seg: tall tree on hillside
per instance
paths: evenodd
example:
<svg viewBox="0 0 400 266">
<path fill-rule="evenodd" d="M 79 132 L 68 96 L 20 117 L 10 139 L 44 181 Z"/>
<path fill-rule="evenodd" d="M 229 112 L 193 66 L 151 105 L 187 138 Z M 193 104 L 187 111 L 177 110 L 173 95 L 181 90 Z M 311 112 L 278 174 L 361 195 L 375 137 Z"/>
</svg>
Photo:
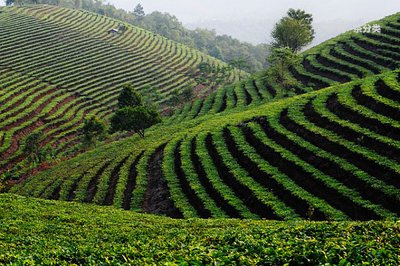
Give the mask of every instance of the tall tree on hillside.
<svg viewBox="0 0 400 266">
<path fill-rule="evenodd" d="M 311 34 L 312 41 L 314 39 L 315 35 L 315 31 L 312 26 L 313 18 L 311 14 L 307 13 L 303 10 L 299 9 L 294 9 L 292 8 L 288 10 L 287 15 L 290 18 L 298 20 L 304 22 L 308 27 Z"/>
<path fill-rule="evenodd" d="M 142 105 L 143 101 L 142 97 L 134 88 L 131 83 L 126 83 L 128 84 L 124 84 L 121 92 L 118 98 L 118 108 L 121 109 L 125 107 Z"/>
<path fill-rule="evenodd" d="M 38 163 L 40 160 L 40 144 L 42 140 L 42 132 L 37 132 L 35 133 L 29 134 L 25 140 L 24 146 L 23 150 L 28 159 L 31 163 Z"/>
<path fill-rule="evenodd" d="M 142 20 L 144 18 L 145 14 L 143 6 L 139 3 L 134 9 L 133 13 L 137 20 Z"/>
<path fill-rule="evenodd" d="M 303 22 L 303 21 L 287 17 L 284 17 L 276 24 L 271 34 L 274 41 L 273 40 L 272 47 L 279 48 L 288 47 L 295 52 L 298 52 L 305 46 L 312 42 L 313 37 L 308 25 Z"/>
<path fill-rule="evenodd" d="M 138 106 L 132 107 L 127 107 L 120 109 L 119 108 L 111 119 L 112 127 L 113 132 L 120 131 L 128 131 L 138 133 L 143 139 L 145 136 L 145 130 L 153 125 L 161 122 L 160 116 L 156 110 L 147 107 L 142 105 Z"/>
<path fill-rule="evenodd" d="M 194 95 L 193 90 L 191 87 L 187 87 L 183 89 L 180 95 L 181 95 L 182 99 L 186 102 L 187 102 L 193 99 Z"/>
</svg>

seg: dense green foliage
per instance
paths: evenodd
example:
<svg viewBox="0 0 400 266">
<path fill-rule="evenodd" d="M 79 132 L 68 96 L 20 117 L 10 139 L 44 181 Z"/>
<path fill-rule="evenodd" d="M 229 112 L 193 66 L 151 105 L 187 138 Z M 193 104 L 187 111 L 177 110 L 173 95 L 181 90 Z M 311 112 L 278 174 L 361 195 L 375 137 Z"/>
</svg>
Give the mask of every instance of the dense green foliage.
<svg viewBox="0 0 400 266">
<path fill-rule="evenodd" d="M 274 48 L 268 58 L 270 65 L 267 71 L 269 77 L 286 90 L 289 90 L 294 87 L 298 86 L 297 80 L 293 79 L 293 78 L 290 74 L 290 69 L 298 66 L 301 60 L 299 56 L 292 51 L 289 47 L 282 48 Z"/>
<path fill-rule="evenodd" d="M 138 106 L 143 104 L 143 100 L 141 95 L 133 88 L 132 84 L 124 84 L 118 98 L 118 108 L 131 107 Z"/>
<path fill-rule="evenodd" d="M 144 9 L 142 5 L 139 3 L 134 9 L 133 14 L 136 18 L 138 20 L 142 20 L 145 15 Z"/>
<path fill-rule="evenodd" d="M 40 164 L 49 159 L 53 159 L 54 155 L 54 154 L 50 147 L 48 146 L 42 146 L 41 144 L 43 141 L 43 132 L 39 131 L 28 135 L 25 140 L 24 142 L 23 149 L 23 153 L 27 160 L 27 166 L 31 165 L 36 166 Z"/>
<path fill-rule="evenodd" d="M 312 42 L 314 38 L 315 33 L 312 24 L 313 19 L 311 14 L 307 14 L 304 10 L 296 9 L 298 10 L 289 9 L 286 16 L 281 19 L 278 23 L 276 23 L 272 31 L 271 35 L 273 39 L 272 46 L 276 48 L 283 48 L 288 47 L 295 52 L 299 51 L 305 46 Z"/>
<path fill-rule="evenodd" d="M 42 160 L 40 152 L 40 144 L 43 133 L 44 132 L 37 132 L 31 134 L 26 137 L 23 150 L 29 161 L 33 163 L 38 163 Z"/>
<path fill-rule="evenodd" d="M 313 18 L 311 14 L 307 13 L 303 10 L 297 9 L 292 9 L 292 8 L 288 10 L 287 15 L 290 18 L 298 20 L 303 22 L 307 25 L 309 30 L 311 34 L 311 39 L 313 40 L 315 37 L 315 31 L 312 26 Z"/>
<path fill-rule="evenodd" d="M 0 192 L 4 192 L 2 191 L 5 190 L 7 186 L 7 178 L 5 174 L 1 174 L 0 177 Z"/>
<path fill-rule="evenodd" d="M 138 133 L 142 137 L 144 137 L 145 128 L 146 129 L 156 124 L 161 122 L 161 118 L 157 110 L 151 106 L 148 106 L 144 104 L 142 97 L 133 87 L 131 84 L 125 84 L 118 98 L 118 108 L 111 118 L 111 132 L 124 131 L 129 131 Z M 183 92 L 187 91 L 185 89 Z"/>
<path fill-rule="evenodd" d="M 141 105 L 137 106 L 130 106 L 119 109 L 117 109 L 115 113 L 111 118 L 111 126 L 113 132 L 122 131 L 129 131 L 138 133 L 142 137 L 144 137 L 144 131 L 148 128 L 153 125 L 161 122 L 161 118 L 157 111 L 151 108 Z"/>
<path fill-rule="evenodd" d="M 273 40 L 272 46 L 279 48 L 288 47 L 296 52 L 300 51 L 303 47 L 312 42 L 312 38 L 308 27 L 306 24 L 299 20 L 285 17 L 280 20 L 275 26 L 271 34 Z"/>
<path fill-rule="evenodd" d="M 400 244 L 400 226 L 397 222 L 338 223 L 246 221 L 224 219 L 208 220 L 177 220 L 87 205 L 35 200 L 3 193 L 0 197 L 0 247 L 0 264 L 85 264 L 89 265 L 110 264 L 114 265 L 127 263 L 138 265 L 158 263 L 191 264 L 249 265 L 262 264 L 274 265 L 327 264 L 334 265 L 360 265 L 364 263 L 376 265 L 396 265 L 400 263 L 398 248 Z"/>
</svg>

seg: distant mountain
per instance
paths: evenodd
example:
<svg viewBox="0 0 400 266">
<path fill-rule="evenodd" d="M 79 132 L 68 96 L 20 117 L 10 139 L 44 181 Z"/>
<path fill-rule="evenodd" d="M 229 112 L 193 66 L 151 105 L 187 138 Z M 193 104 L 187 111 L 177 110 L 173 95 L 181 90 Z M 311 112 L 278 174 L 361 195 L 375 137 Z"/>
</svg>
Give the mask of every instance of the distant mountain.
<svg viewBox="0 0 400 266">
<path fill-rule="evenodd" d="M 275 21 L 271 19 L 241 19 L 239 20 L 207 20 L 199 21 L 192 23 L 185 24 L 186 28 L 193 29 L 200 28 L 215 29 L 218 34 L 224 34 L 229 35 L 242 41 L 245 41 L 254 44 L 266 43 L 270 41 L 269 37 L 269 33 L 272 29 L 273 25 Z"/>
<path fill-rule="evenodd" d="M 193 29 L 200 28 L 215 29 L 218 34 L 226 34 L 243 41 L 248 42 L 253 44 L 268 43 L 271 41 L 270 34 L 274 25 L 277 21 L 273 19 L 239 19 L 235 20 L 206 20 L 185 24 L 186 28 Z M 355 27 L 363 24 L 363 21 L 359 20 L 350 21 L 348 20 L 332 20 L 330 21 L 318 21 L 314 23 L 314 27 L 316 30 L 316 37 L 312 45 L 316 45 L 337 35 L 348 30 L 355 28 Z"/>
</svg>

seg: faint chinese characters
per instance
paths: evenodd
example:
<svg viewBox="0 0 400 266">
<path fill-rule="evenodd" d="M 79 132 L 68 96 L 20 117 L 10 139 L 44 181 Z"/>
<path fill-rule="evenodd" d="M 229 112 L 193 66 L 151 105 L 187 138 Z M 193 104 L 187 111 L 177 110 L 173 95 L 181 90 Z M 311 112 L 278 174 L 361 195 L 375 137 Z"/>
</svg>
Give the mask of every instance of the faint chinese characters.
<svg viewBox="0 0 400 266">
<path fill-rule="evenodd" d="M 373 24 L 372 27 L 370 24 L 366 24 L 366 25 L 359 27 L 358 27 L 355 29 L 354 30 L 355 33 L 381 33 L 381 26 L 377 24 Z"/>
</svg>

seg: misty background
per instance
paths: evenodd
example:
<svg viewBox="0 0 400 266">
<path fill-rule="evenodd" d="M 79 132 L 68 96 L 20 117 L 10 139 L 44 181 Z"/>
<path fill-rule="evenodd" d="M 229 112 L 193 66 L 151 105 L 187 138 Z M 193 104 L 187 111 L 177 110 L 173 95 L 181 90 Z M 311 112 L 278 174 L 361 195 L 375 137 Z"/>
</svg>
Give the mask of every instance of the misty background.
<svg viewBox="0 0 400 266">
<path fill-rule="evenodd" d="M 184 25 L 190 29 L 200 28 L 215 29 L 218 34 L 225 34 L 253 44 L 270 43 L 270 33 L 274 24 L 283 16 L 289 8 L 303 9 L 314 16 L 314 27 L 316 31 L 316 37 L 312 45 L 316 44 L 370 21 L 377 20 L 400 11 L 400 0 L 394 0 L 375 1 L 369 0 L 334 0 L 330 1 L 318 0 L 281 0 L 277 1 L 259 0 L 170 0 L 166 1 L 160 0 L 108 0 L 107 2 L 117 7 L 131 12 L 139 2 L 144 8 L 146 14 L 156 11 L 167 12 L 177 17 Z"/>
</svg>

